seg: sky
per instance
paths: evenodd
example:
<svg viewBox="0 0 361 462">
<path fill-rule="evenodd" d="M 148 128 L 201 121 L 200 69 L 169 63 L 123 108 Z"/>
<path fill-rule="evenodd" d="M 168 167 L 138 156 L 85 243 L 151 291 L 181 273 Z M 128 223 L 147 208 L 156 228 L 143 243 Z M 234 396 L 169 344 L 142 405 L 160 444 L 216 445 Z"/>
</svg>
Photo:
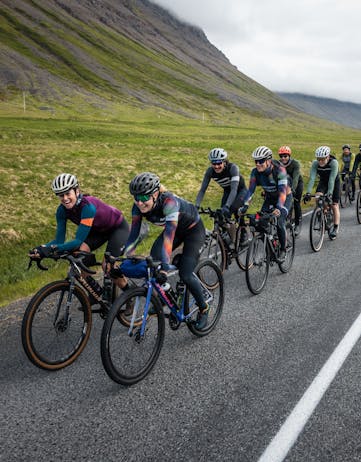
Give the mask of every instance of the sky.
<svg viewBox="0 0 361 462">
<path fill-rule="evenodd" d="M 200 27 L 205 33 L 209 41 L 226 55 L 232 64 L 249 77 L 273 91 L 296 92 L 316 96 L 332 98 L 361 104 L 361 0 L 151 0 L 164 7 L 180 19 Z"/>
</svg>

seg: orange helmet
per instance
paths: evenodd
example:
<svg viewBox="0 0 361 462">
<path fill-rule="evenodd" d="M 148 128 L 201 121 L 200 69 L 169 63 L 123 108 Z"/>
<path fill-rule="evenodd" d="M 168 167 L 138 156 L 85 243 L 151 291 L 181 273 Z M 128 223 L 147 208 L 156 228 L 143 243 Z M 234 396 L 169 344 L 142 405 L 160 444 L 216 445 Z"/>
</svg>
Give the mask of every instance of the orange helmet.
<svg viewBox="0 0 361 462">
<path fill-rule="evenodd" d="M 291 156 L 291 148 L 288 146 L 281 146 L 278 151 L 278 154 L 287 154 L 287 155 Z"/>
</svg>

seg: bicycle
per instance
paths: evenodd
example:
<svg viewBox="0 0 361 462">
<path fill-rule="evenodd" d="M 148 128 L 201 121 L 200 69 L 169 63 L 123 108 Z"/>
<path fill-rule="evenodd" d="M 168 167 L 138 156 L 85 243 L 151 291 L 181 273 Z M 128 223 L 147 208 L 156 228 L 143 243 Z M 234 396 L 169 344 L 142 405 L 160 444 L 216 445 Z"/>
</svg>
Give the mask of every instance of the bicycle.
<svg viewBox="0 0 361 462">
<path fill-rule="evenodd" d="M 214 221 L 214 226 L 212 231 L 207 230 L 205 243 L 201 250 L 201 258 L 207 258 L 215 260 L 223 273 L 230 265 L 234 257 L 240 269 L 246 270 L 246 255 L 248 246 L 251 239 L 251 234 L 249 229 L 245 223 L 241 223 L 241 219 L 239 216 L 238 220 L 225 218 L 219 210 L 213 210 L 209 208 L 200 208 L 199 213 L 209 215 Z M 235 237 L 233 242 L 228 231 L 231 227 L 235 227 Z M 242 228 L 246 233 L 247 239 L 242 242 Z"/>
<path fill-rule="evenodd" d="M 310 244 L 313 251 L 317 252 L 321 250 L 323 244 L 325 232 L 327 231 L 330 239 L 334 241 L 335 237 L 330 237 L 330 233 L 333 229 L 334 218 L 334 214 L 331 205 L 327 200 L 326 196 L 322 195 L 311 195 L 309 197 L 316 197 L 316 204 L 311 216 L 309 232 L 310 240 Z"/>
<path fill-rule="evenodd" d="M 24 351 L 31 362 L 40 368 L 52 371 L 58 370 L 72 364 L 85 348 L 90 335 L 92 324 L 92 314 L 97 313 L 103 318 L 105 318 L 117 293 L 117 288 L 112 279 L 105 273 L 102 288 L 92 276 L 97 273 L 86 266 L 83 261 L 85 257 L 91 256 L 94 260 L 90 266 L 96 265 L 94 253 L 80 252 L 73 253 L 65 252 L 60 255 L 48 256 L 54 260 L 66 260 L 69 264 L 68 274 L 65 279 L 51 282 L 42 288 L 34 295 L 26 308 L 22 322 L 21 334 Z M 30 258 L 29 267 L 35 260 L 39 269 L 45 270 L 49 269 L 43 266 L 40 259 Z"/>
<path fill-rule="evenodd" d="M 341 185 L 340 198 L 340 204 L 342 208 L 346 207 L 348 202 L 350 206 L 351 205 L 353 198 L 352 182 L 352 178 L 351 173 L 348 171 L 341 174 L 343 178 Z"/>
<path fill-rule="evenodd" d="M 279 260 L 280 250 L 280 245 L 277 230 L 277 217 L 271 213 L 259 212 L 255 214 L 247 214 L 250 220 L 250 226 L 253 233 L 253 238 L 248 248 L 246 260 L 246 281 L 248 289 L 255 295 L 259 294 L 265 286 L 268 278 L 269 271 L 269 267 L 277 263 L 282 273 L 287 273 L 290 269 L 293 262 L 295 251 L 295 238 L 293 225 L 288 220 L 286 224 L 286 255 L 285 260 Z"/>
<path fill-rule="evenodd" d="M 145 378 L 151 371 L 156 363 L 163 345 L 165 333 L 165 316 L 168 317 L 169 325 L 172 330 L 176 330 L 184 323 L 193 334 L 199 337 L 207 335 L 214 329 L 220 318 L 223 309 L 224 297 L 224 286 L 222 273 L 217 264 L 210 260 L 205 259 L 200 261 L 195 269 L 194 274 L 201 284 L 204 297 L 210 307 L 207 326 L 201 330 L 196 328 L 195 317 L 198 312 L 198 308 L 193 297 L 188 289 L 179 278 L 178 271 L 175 270 L 172 277 L 175 279 L 169 288 L 159 282 L 160 262 L 153 261 L 151 257 L 130 257 L 127 271 L 124 270 L 124 258 L 118 257 L 113 261 L 122 261 L 121 270 L 126 275 L 131 276 L 128 269 L 135 268 L 130 272 L 144 278 L 144 285 L 126 291 L 115 301 L 104 323 L 101 338 L 101 356 L 103 365 L 109 377 L 114 381 L 125 386 L 130 386 Z M 126 326 L 118 321 L 119 316 L 130 302 L 134 308 Z M 169 308 L 169 314 L 164 314 L 164 307 Z"/>
<path fill-rule="evenodd" d="M 294 233 L 296 238 L 300 235 L 302 228 L 302 214 L 299 220 L 297 234 L 295 228 L 296 228 L 295 219 L 295 211 L 294 202 L 300 202 L 299 200 L 294 197 L 293 198 L 293 202 L 287 217 L 287 221 L 292 225 L 294 229 Z"/>
</svg>

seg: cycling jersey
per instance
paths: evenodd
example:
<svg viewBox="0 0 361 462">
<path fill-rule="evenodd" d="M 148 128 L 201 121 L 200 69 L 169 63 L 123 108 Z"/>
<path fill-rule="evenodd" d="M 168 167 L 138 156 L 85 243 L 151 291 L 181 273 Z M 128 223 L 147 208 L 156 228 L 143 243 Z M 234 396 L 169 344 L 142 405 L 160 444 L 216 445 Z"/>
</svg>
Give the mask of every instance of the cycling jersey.
<svg viewBox="0 0 361 462">
<path fill-rule="evenodd" d="M 244 202 L 247 203 L 251 200 L 257 186 L 260 185 L 264 190 L 266 194 L 266 200 L 275 203 L 276 208 L 280 210 L 284 210 L 288 213 L 285 206 L 286 197 L 291 193 L 290 182 L 287 173 L 286 168 L 281 165 L 279 161 L 273 160 L 271 166 L 263 172 L 258 172 L 256 168 L 252 169 L 250 177 L 249 187 Z"/>
<path fill-rule="evenodd" d="M 346 172 L 346 171 L 350 171 L 351 167 L 352 157 L 353 159 L 353 154 L 351 153 L 348 155 L 342 154 L 343 171 Z"/>
<path fill-rule="evenodd" d="M 230 208 L 240 192 L 246 188 L 244 178 L 240 173 L 237 165 L 231 162 L 227 162 L 224 169 L 218 173 L 210 166 L 206 171 L 202 183 L 195 202 L 196 206 L 199 207 L 210 182 L 212 178 L 218 185 L 224 189 L 224 200 L 222 200 L 222 205 L 228 206 Z"/>
<path fill-rule="evenodd" d="M 307 193 L 311 193 L 317 174 L 320 179 L 319 186 L 327 189 L 326 194 L 331 195 L 333 194 L 336 185 L 339 189 L 339 183 L 338 162 L 336 158 L 331 155 L 328 163 L 324 166 L 320 166 L 318 161 L 314 160 L 311 166 L 310 177 L 307 189 Z"/>
<path fill-rule="evenodd" d="M 63 204 L 60 204 L 56 213 L 57 229 L 55 239 L 45 245 L 56 245 L 59 251 L 69 251 L 77 249 L 86 240 L 89 235 L 90 231 L 98 233 L 106 233 L 120 226 L 124 219 L 123 213 L 119 210 L 103 202 L 99 199 L 93 196 L 87 195 L 80 195 L 75 206 L 71 209 L 67 209 Z M 76 238 L 65 243 L 66 229 L 66 221 L 69 220 L 78 226 L 75 237 Z"/>
<path fill-rule="evenodd" d="M 355 176 L 356 176 L 357 171 L 359 164 L 361 161 L 361 152 L 356 155 L 352 171 L 352 175 Z"/>
<path fill-rule="evenodd" d="M 295 159 L 290 159 L 289 165 L 285 166 L 288 176 L 291 178 L 292 182 L 292 186 L 291 186 L 293 191 L 296 191 L 297 187 L 303 180 L 302 176 L 300 172 L 300 162 Z"/>
<path fill-rule="evenodd" d="M 196 208 L 194 205 L 170 192 L 160 193 L 152 210 L 146 213 L 142 214 L 136 203 L 133 204 L 132 211 L 132 220 L 131 231 L 126 246 L 126 252 L 129 256 L 134 252 L 140 231 L 142 218 L 144 218 L 155 225 L 164 227 L 164 239 L 162 253 L 162 262 L 169 264 L 173 247 L 174 237 L 181 238 L 186 235 L 188 230 L 195 226 L 200 221 L 200 217 Z"/>
</svg>

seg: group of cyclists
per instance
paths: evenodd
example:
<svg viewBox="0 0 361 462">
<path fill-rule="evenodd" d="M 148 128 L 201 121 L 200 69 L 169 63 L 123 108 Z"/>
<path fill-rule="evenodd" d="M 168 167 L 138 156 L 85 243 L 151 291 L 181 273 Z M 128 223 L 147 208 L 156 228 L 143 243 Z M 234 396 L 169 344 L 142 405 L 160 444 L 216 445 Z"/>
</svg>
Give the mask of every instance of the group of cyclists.
<svg viewBox="0 0 361 462">
<path fill-rule="evenodd" d="M 264 199 L 261 212 L 271 212 L 278 218 L 277 231 L 281 249 L 279 259 L 284 261 L 286 254 L 286 221 L 290 211 L 294 207 L 295 236 L 299 234 L 302 217 L 301 203 L 304 185 L 299 162 L 292 157 L 290 146 L 281 146 L 278 151 L 279 159 L 274 159 L 272 150 L 266 146 L 258 146 L 252 154 L 255 165 L 250 174 L 248 188 L 237 164 L 229 161 L 227 152 L 221 148 L 213 148 L 208 155 L 210 165 L 206 171 L 194 204 L 167 190 L 162 184 L 157 174 L 150 172 L 143 172 L 135 176 L 129 184 L 129 191 L 133 198 L 130 227 L 122 211 L 93 196 L 82 193 L 76 176 L 69 173 L 61 173 L 52 181 L 52 189 L 60 201 L 56 214 L 57 229 L 54 240 L 30 250 L 30 258 L 45 258 L 57 253 L 76 250 L 92 252 L 107 242 L 106 251 L 117 257 L 122 253 L 130 257 L 134 254 L 140 239 L 142 219 L 164 228 L 153 244 L 150 253 L 154 260 L 160 261 L 165 281 L 171 266 L 171 254 L 177 248 L 183 244 L 182 256 L 178 265 L 180 277 L 194 296 L 199 309 L 196 324 L 197 329 L 204 329 L 207 325 L 209 306 L 204 299 L 199 281 L 193 274 L 206 236 L 205 228 L 199 214 L 199 209 L 211 179 L 224 189 L 219 210 L 226 218 L 235 217 L 240 220 L 247 211 L 257 186 L 262 186 Z M 339 205 L 340 191 L 340 178 L 350 171 L 353 179 L 353 199 L 355 191 L 354 179 L 361 159 L 361 145 L 351 171 L 352 155 L 350 145 L 346 144 L 342 148 L 343 167 L 340 174 L 338 162 L 328 146 L 320 146 L 316 150 L 304 199 L 305 203 L 310 199 L 315 180 L 319 178 L 315 195 L 325 195 L 334 212 L 334 225 L 329 237 L 336 238 L 340 221 Z M 112 269 L 111 275 L 117 285 L 124 291 L 128 289 L 128 282 L 120 267 Z M 66 241 L 66 226 L 68 220 L 78 225 L 74 239 Z M 240 240 L 248 239 L 245 232 Z"/>
</svg>

